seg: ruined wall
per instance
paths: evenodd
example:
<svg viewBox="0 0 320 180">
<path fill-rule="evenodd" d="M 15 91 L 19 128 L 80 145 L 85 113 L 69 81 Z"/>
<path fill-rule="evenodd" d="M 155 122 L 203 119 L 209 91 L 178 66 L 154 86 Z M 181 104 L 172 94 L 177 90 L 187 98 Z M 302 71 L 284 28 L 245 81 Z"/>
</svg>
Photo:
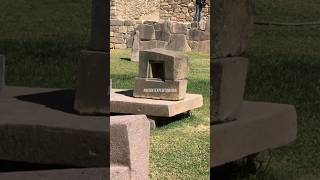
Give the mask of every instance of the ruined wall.
<svg viewBox="0 0 320 180">
<path fill-rule="evenodd" d="M 170 21 L 146 21 L 124 20 L 110 20 L 110 49 L 123 49 L 132 47 L 135 30 L 137 30 L 144 34 L 149 34 L 146 36 L 152 37 L 151 39 L 141 38 L 144 40 L 140 42 L 141 49 L 162 48 L 174 50 L 188 51 L 187 49 L 194 51 L 205 52 L 209 52 L 210 48 L 210 25 L 209 21 L 203 21 L 199 23 L 191 23 L 187 22 L 183 23 L 179 23 Z M 185 46 L 181 45 L 182 42 L 184 42 Z"/>
<path fill-rule="evenodd" d="M 195 14 L 195 0 L 111 0 L 110 4 L 111 8 L 111 19 L 130 20 L 168 20 L 182 22 L 189 22 L 193 21 L 193 18 Z M 205 6 L 202 10 L 202 20 L 207 20 L 210 13 L 210 0 L 206 0 L 207 4 Z"/>
<path fill-rule="evenodd" d="M 193 18 L 195 14 L 195 0 L 160 0 L 160 19 L 164 20 L 168 20 L 182 22 L 189 22 L 193 21 Z M 205 1 L 207 2 L 206 6 L 202 9 L 201 19 L 206 21 L 209 16 L 210 12 L 210 2 L 209 0 Z"/>
<path fill-rule="evenodd" d="M 134 30 L 139 24 L 148 23 L 147 21 L 158 22 L 165 20 L 172 21 L 181 22 L 187 25 L 188 30 L 185 34 L 187 38 L 190 48 L 197 51 L 198 47 L 203 46 L 197 42 L 200 40 L 193 40 L 193 35 L 189 35 L 189 30 L 194 29 L 190 27 L 195 13 L 195 0 L 111 0 L 110 3 L 111 8 L 110 13 L 110 45 L 111 49 L 118 49 L 131 48 Z M 201 20 L 199 24 L 198 30 L 205 31 L 207 37 L 209 32 L 209 27 L 205 27 L 209 17 L 210 4 L 208 4 L 202 10 Z M 202 39 L 204 34 L 197 31 L 192 30 L 190 32 L 195 34 L 195 36 L 199 36 L 200 33 Z M 202 52 L 204 48 L 200 48 Z M 208 3 L 211 1 L 207 0 Z"/>
</svg>

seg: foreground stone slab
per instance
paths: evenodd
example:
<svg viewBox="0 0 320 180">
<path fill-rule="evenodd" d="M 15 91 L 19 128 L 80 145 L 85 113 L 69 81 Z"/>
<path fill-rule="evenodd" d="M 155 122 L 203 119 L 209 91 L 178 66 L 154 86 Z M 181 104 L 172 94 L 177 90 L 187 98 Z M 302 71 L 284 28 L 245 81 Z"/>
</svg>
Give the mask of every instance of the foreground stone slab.
<svg viewBox="0 0 320 180">
<path fill-rule="evenodd" d="M 5 84 L 5 56 L 1 55 L 0 55 L 0 96 L 1 96 L 3 88 L 4 88 Z"/>
<path fill-rule="evenodd" d="M 71 169 L 57 170 L 35 171 L 18 172 L 0 173 L 0 180 L 105 180 L 109 179 L 109 169 L 105 168 L 91 168 L 89 169 Z"/>
<path fill-rule="evenodd" d="M 212 42 L 211 57 L 215 58 L 233 56 L 239 56 L 244 53 L 247 49 L 250 35 L 253 33 L 254 23 L 254 0 L 215 0 L 213 8 L 213 12 L 214 12 L 211 24 L 213 23 L 211 37 L 212 35 Z"/>
<path fill-rule="evenodd" d="M 238 114 L 242 104 L 245 88 L 246 78 L 248 66 L 248 59 L 239 57 L 235 57 L 233 58 L 222 58 L 211 61 L 211 75 L 212 89 L 211 104 L 212 108 L 211 113 L 211 121 L 216 122 L 231 121 L 237 119 Z"/>
<path fill-rule="evenodd" d="M 73 100 L 74 92 L 70 90 L 44 89 L 34 88 L 12 87 L 6 87 L 2 97 L 0 97 L 0 159 L 10 161 L 54 165 L 63 165 L 79 167 L 105 167 L 109 162 L 109 123 L 107 117 L 103 116 L 80 116 L 73 111 Z"/>
<path fill-rule="evenodd" d="M 116 179 L 123 180 L 129 178 L 130 176 L 130 180 L 147 180 L 149 175 L 149 151 L 150 123 L 145 115 L 131 115 L 127 116 L 113 116 L 110 123 L 110 160 L 111 168 L 116 170 L 118 172 L 117 174 L 113 173 L 110 175 Z M 120 166 L 128 167 L 129 171 L 129 176 L 127 170 Z"/>
<path fill-rule="evenodd" d="M 117 89 L 112 89 L 110 97 L 110 113 L 135 114 L 145 114 L 150 116 L 167 117 L 172 117 L 179 114 L 201 107 L 203 104 L 203 99 L 202 95 L 196 94 L 186 94 L 185 99 L 178 101 L 170 101 L 150 99 L 141 98 L 137 98 L 133 97 L 133 90 Z"/>
<path fill-rule="evenodd" d="M 292 142 L 296 139 L 297 131 L 297 115 L 294 106 L 290 105 L 256 102 L 244 102 L 244 103 L 240 112 L 238 120 L 220 124 L 211 125 L 211 149 L 213 149 L 211 157 L 211 167 L 219 166 L 229 162 L 238 160 L 249 155 L 254 154 L 269 149 L 277 148 L 288 144 Z"/>
<path fill-rule="evenodd" d="M 74 109 L 81 114 L 90 114 L 88 115 L 97 114 L 108 114 L 109 105 L 107 101 L 108 97 L 108 91 L 109 87 L 108 80 L 109 80 L 108 75 L 109 62 L 108 61 L 108 53 L 101 51 L 95 51 L 83 50 L 81 52 L 81 56 L 80 60 L 78 64 L 77 81 L 77 90 L 74 105 Z"/>
</svg>

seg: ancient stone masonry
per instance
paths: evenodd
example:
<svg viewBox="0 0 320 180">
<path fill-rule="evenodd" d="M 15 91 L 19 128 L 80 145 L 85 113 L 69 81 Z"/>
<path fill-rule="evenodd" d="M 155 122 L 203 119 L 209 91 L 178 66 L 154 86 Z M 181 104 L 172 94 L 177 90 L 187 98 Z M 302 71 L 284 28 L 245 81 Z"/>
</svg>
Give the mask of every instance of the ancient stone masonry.
<svg viewBox="0 0 320 180">
<path fill-rule="evenodd" d="M 210 3 L 208 0 L 206 5 L 202 10 L 202 17 L 200 23 L 192 23 L 195 10 L 195 0 L 180 0 L 176 1 L 170 0 L 144 1 L 122 0 L 111 0 L 110 29 L 110 49 L 119 49 L 132 48 L 134 36 L 137 30 L 140 31 L 146 29 L 146 26 L 153 26 L 153 30 L 149 27 L 150 32 L 155 31 L 156 38 L 150 40 L 160 40 L 164 42 L 146 42 L 141 46 L 144 50 L 146 46 L 151 47 L 158 43 L 161 46 L 158 48 L 163 48 L 172 50 L 189 51 L 200 51 L 209 52 L 210 28 L 209 15 Z M 184 47 L 177 48 L 171 46 L 177 46 L 172 44 L 166 47 L 170 41 L 170 36 L 172 33 L 171 42 L 182 40 L 187 45 Z M 161 33 L 166 35 L 165 39 L 160 39 Z M 142 28 L 140 24 L 146 24 Z M 142 41 L 150 41 L 145 39 Z"/>
<path fill-rule="evenodd" d="M 189 22 L 193 21 L 193 18 L 195 14 L 195 0 L 160 0 L 160 19 L 164 20 L 168 20 L 182 22 Z M 205 2 L 207 3 L 204 8 L 203 6 L 201 17 L 202 20 L 206 21 L 208 18 L 210 14 L 210 1 L 208 0 Z"/>
<path fill-rule="evenodd" d="M 199 23 L 184 23 L 180 22 L 164 21 L 154 22 L 156 21 L 144 21 L 122 20 L 110 20 L 110 49 L 119 49 L 132 48 L 135 44 L 133 43 L 139 43 L 139 49 L 135 50 L 144 50 L 154 48 L 161 48 L 171 50 L 181 51 L 185 52 L 187 51 L 210 52 L 210 21 L 203 21 Z M 137 31 L 139 32 L 139 39 L 134 38 Z"/>
<path fill-rule="evenodd" d="M 193 21 L 193 18 L 195 14 L 195 0 L 111 0 L 110 5 L 111 9 L 110 14 L 110 19 L 129 20 L 166 20 L 182 22 L 189 22 Z M 202 10 L 202 15 L 201 13 L 202 20 L 206 21 L 209 16 L 210 12 L 210 2 L 211 1 L 207 0 L 205 5 Z"/>
<path fill-rule="evenodd" d="M 253 31 L 254 23 L 254 0 L 215 0 L 213 7 L 213 16 L 211 20 L 214 25 L 211 29 L 212 31 L 210 71 L 211 83 L 211 129 L 211 167 L 219 166 L 268 149 L 277 148 L 288 144 L 296 139 L 297 131 L 297 119 L 294 106 L 290 105 L 260 102 L 249 102 L 243 100 L 245 89 L 247 71 L 249 61 L 243 55 L 247 49 L 250 35 Z"/>
<path fill-rule="evenodd" d="M 138 20 L 147 19 L 158 20 L 159 18 L 159 11 L 160 5 L 159 0 L 111 0 L 110 5 L 111 9 L 110 14 L 110 19 L 129 20 Z"/>
<path fill-rule="evenodd" d="M 108 31 L 109 31 L 106 20 L 108 16 L 107 3 L 105 0 L 92 0 L 92 16 L 91 35 L 91 39 L 88 45 L 87 49 L 82 50 L 81 53 L 77 71 L 77 88 L 74 105 L 74 110 L 81 114 L 107 114 L 109 106 L 107 102 L 108 96 L 109 82 L 109 75 L 108 71 L 109 67 L 108 56 L 109 44 Z"/>
</svg>

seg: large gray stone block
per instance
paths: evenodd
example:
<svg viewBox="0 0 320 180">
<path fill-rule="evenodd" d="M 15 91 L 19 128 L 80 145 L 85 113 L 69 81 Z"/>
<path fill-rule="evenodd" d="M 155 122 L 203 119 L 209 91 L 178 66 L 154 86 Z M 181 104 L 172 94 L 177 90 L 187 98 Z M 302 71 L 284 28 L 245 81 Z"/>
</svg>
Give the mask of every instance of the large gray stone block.
<svg viewBox="0 0 320 180">
<path fill-rule="evenodd" d="M 88 49 L 92 50 L 103 51 L 107 51 L 109 44 L 109 28 L 107 20 L 109 17 L 108 1 L 102 0 L 93 0 L 92 2 L 92 6 L 91 33 L 91 39 L 88 46 Z"/>
<path fill-rule="evenodd" d="M 239 118 L 238 120 L 226 123 L 211 125 L 210 131 L 211 133 L 211 167 L 219 166 L 229 162 L 239 160 L 249 155 L 255 154 L 269 149 L 278 148 L 287 145 L 295 140 L 297 135 L 297 115 L 294 106 L 290 105 L 256 102 L 244 102 L 239 114 Z"/>
<path fill-rule="evenodd" d="M 245 87 L 246 78 L 248 62 L 247 58 L 234 57 L 236 58 L 224 58 L 211 61 L 211 93 L 211 108 L 212 106 L 211 115 L 211 121 L 216 122 L 231 121 L 237 119 L 238 113 L 240 108 L 242 104 Z"/>
<path fill-rule="evenodd" d="M 105 52 L 100 51 L 96 51 L 82 50 L 80 60 L 78 65 L 77 80 L 77 89 L 75 98 L 74 109 L 81 114 L 106 114 L 109 112 L 108 93 L 109 85 L 108 80 L 109 82 L 109 76 L 108 72 L 109 66 L 108 56 L 110 56 Z"/>
<path fill-rule="evenodd" d="M 211 24 L 213 25 L 211 29 L 212 41 L 213 46 L 211 52 L 211 57 L 215 58 L 233 56 L 239 56 L 245 52 L 247 48 L 250 35 L 253 31 L 254 23 L 254 0 L 215 0 L 212 8 L 214 13 L 211 19 L 212 20 Z"/>
<path fill-rule="evenodd" d="M 185 24 L 176 22 L 172 22 L 170 25 L 170 32 L 174 34 L 186 34 L 187 32 L 187 26 Z"/>
<path fill-rule="evenodd" d="M 139 51 L 142 51 L 152 49 L 157 48 L 157 40 L 152 40 L 148 41 L 140 41 L 139 44 Z"/>
<path fill-rule="evenodd" d="M 138 26 L 137 29 L 139 31 L 140 35 L 140 39 L 143 41 L 148 41 L 157 39 L 155 37 L 155 30 L 153 26 L 151 25 L 146 24 L 142 24 Z"/>
<path fill-rule="evenodd" d="M 189 69 L 189 57 L 186 55 L 180 52 L 173 51 L 161 49 L 156 48 L 158 49 L 153 49 L 142 51 L 140 52 L 139 73 L 139 77 L 142 78 L 151 78 L 150 76 L 152 73 L 152 69 L 159 69 L 163 67 L 164 72 L 161 72 L 164 77 L 163 78 L 167 80 L 179 80 L 186 79 Z M 158 62 L 160 62 L 155 64 L 155 67 L 151 66 L 153 61 Z"/>
<path fill-rule="evenodd" d="M 199 41 L 210 40 L 210 33 L 205 31 L 203 31 L 196 29 L 192 29 L 188 32 L 189 40 L 195 41 Z"/>
<path fill-rule="evenodd" d="M 185 52 L 191 51 L 191 49 L 188 44 L 186 37 L 184 34 L 171 34 L 168 44 L 167 49 L 169 50 Z"/>
<path fill-rule="evenodd" d="M 130 180 L 145 180 L 149 179 L 149 149 L 150 125 L 149 121 L 145 115 L 133 115 L 131 116 L 115 116 L 111 118 L 110 127 L 110 160 L 111 168 L 113 165 L 120 166 L 125 166 L 129 167 L 130 171 Z"/>
<path fill-rule="evenodd" d="M 1 96 L 3 88 L 4 88 L 5 84 L 5 56 L 1 55 L 0 55 L 0 96 Z"/>
</svg>

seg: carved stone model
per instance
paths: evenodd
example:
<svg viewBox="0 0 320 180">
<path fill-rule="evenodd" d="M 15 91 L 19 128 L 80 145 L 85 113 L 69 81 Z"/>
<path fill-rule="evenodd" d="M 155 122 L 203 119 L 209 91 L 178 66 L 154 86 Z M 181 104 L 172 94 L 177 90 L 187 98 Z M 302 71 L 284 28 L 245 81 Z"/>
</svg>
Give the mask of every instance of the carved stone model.
<svg viewBox="0 0 320 180">
<path fill-rule="evenodd" d="M 136 97 L 156 99 L 167 100 L 181 100 L 185 98 L 187 87 L 188 82 L 187 77 L 189 66 L 189 58 L 185 55 L 179 52 L 161 49 L 152 49 L 140 52 L 139 71 L 139 77 L 135 78 L 134 92 L 133 96 Z"/>
</svg>

